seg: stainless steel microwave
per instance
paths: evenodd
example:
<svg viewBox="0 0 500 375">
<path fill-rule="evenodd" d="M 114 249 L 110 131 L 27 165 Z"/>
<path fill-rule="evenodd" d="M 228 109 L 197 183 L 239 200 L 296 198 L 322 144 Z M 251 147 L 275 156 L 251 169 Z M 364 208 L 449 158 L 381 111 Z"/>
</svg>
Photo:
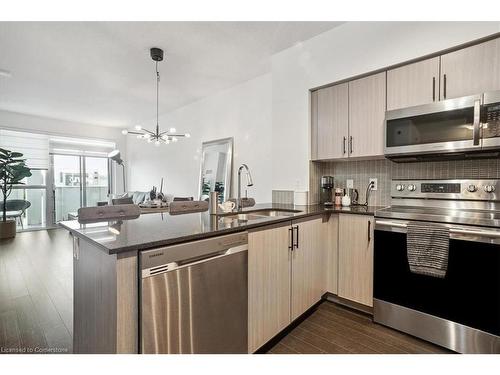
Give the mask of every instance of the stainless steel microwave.
<svg viewBox="0 0 500 375">
<path fill-rule="evenodd" d="M 496 91 L 482 94 L 446 100 L 429 104 L 390 111 L 386 112 L 384 143 L 384 152 L 386 157 L 395 161 L 414 161 L 432 158 L 454 159 L 459 158 L 494 157 L 500 155 L 500 91 Z"/>
</svg>

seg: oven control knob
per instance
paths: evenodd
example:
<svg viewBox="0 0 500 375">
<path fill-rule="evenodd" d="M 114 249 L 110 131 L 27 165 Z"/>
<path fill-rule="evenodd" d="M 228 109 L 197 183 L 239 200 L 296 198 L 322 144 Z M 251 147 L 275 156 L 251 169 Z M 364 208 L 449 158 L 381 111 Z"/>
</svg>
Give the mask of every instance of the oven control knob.
<svg viewBox="0 0 500 375">
<path fill-rule="evenodd" d="M 396 190 L 400 192 L 404 190 L 405 188 L 406 187 L 402 184 L 397 184 L 396 186 Z"/>
<path fill-rule="evenodd" d="M 472 185 L 468 185 L 467 190 L 472 193 L 473 191 L 474 193 L 477 189 L 475 185 L 471 184 Z"/>
<path fill-rule="evenodd" d="M 408 186 L 408 190 L 413 192 L 414 191 L 416 190 L 416 185 L 414 184 L 409 184 Z"/>
<path fill-rule="evenodd" d="M 488 193 L 493 193 L 495 190 L 495 186 L 491 185 L 485 185 L 484 187 L 484 191 Z"/>
</svg>

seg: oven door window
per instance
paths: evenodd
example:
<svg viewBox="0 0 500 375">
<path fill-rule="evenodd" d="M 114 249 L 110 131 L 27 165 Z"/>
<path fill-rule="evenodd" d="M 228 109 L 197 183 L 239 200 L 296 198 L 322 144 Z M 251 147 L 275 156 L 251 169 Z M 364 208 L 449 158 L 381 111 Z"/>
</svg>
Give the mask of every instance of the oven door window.
<svg viewBox="0 0 500 375">
<path fill-rule="evenodd" d="M 473 139 L 473 128 L 474 108 L 470 107 L 448 111 L 395 119 L 391 120 L 387 120 L 386 129 L 386 147 L 392 147 L 409 146 L 448 142 L 466 141 Z"/>
<path fill-rule="evenodd" d="M 448 269 L 445 279 L 441 279 L 412 273 L 409 269 L 406 248 L 406 234 L 386 231 L 375 230 L 374 275 L 374 298 L 423 312 L 500 336 L 500 246 L 492 244 L 459 240 L 450 240 L 450 247 Z"/>
</svg>

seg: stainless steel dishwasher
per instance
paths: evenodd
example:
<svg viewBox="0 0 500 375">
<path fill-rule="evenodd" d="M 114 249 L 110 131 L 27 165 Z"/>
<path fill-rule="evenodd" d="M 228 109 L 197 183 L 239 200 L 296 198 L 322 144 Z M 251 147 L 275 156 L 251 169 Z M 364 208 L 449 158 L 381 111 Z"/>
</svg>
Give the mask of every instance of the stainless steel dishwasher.
<svg viewBox="0 0 500 375">
<path fill-rule="evenodd" d="M 141 252 L 141 314 L 140 319 L 141 353 L 247 353 L 248 319 L 247 299 L 248 293 L 247 285 L 248 241 L 248 233 L 240 233 Z"/>
</svg>

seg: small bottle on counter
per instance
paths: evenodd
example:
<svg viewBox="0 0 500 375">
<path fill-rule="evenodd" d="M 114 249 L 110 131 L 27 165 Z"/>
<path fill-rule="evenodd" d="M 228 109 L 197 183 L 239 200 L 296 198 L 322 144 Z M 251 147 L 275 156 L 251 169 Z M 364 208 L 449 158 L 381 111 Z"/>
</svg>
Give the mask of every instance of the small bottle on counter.
<svg viewBox="0 0 500 375">
<path fill-rule="evenodd" d="M 342 188 L 336 188 L 335 191 L 335 195 L 334 202 L 335 206 L 341 206 L 342 202 L 343 190 Z"/>
</svg>

